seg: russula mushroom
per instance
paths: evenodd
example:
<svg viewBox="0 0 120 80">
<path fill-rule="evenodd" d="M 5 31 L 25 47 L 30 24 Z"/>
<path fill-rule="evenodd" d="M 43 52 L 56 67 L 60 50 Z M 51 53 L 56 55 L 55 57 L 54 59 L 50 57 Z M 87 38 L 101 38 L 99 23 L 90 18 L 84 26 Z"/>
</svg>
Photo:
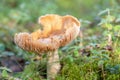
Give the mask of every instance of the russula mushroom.
<svg viewBox="0 0 120 80">
<path fill-rule="evenodd" d="M 40 29 L 30 34 L 25 32 L 21 33 L 15 35 L 14 40 L 15 43 L 21 48 L 25 50 L 33 52 L 38 54 L 42 54 L 43 52 L 47 52 L 47 78 L 51 80 L 52 78 L 53 80 L 60 69 L 61 66 L 60 65 L 58 51 L 57 51 L 59 47 L 65 46 L 65 45 L 69 43 L 76 38 L 79 33 L 80 29 L 80 23 L 75 17 L 68 15 L 64 16 L 60 16 L 55 14 L 48 14 L 44 16 L 41 16 L 38 21 L 43 27 L 43 30 L 40 30 Z"/>
</svg>

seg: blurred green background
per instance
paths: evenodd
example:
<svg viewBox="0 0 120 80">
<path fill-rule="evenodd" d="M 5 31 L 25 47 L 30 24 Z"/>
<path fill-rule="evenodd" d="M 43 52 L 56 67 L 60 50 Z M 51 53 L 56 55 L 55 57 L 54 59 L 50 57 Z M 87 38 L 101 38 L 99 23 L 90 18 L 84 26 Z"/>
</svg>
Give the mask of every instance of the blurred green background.
<svg viewBox="0 0 120 80">
<path fill-rule="evenodd" d="M 39 16 L 40 17 L 41 15 L 50 14 L 54 14 L 65 15 L 67 14 L 72 15 L 78 18 L 79 19 L 88 20 L 92 20 L 96 17 L 99 12 L 106 9 L 106 8 L 110 8 L 114 9 L 118 7 L 120 3 L 120 0 L 83 0 L 85 1 L 81 0 L 1 0 L 0 3 L 0 50 L 5 51 L 3 50 L 11 51 L 15 52 L 13 38 L 14 34 L 17 32 L 29 31 L 30 32 L 36 29 L 37 28 L 39 28 L 39 26 L 37 22 Z"/>
</svg>

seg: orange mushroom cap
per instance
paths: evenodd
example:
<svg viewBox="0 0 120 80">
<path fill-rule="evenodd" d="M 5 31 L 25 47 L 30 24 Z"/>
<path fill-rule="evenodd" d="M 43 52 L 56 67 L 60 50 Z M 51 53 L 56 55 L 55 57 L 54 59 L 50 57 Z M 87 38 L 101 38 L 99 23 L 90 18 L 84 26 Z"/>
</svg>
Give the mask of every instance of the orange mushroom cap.
<svg viewBox="0 0 120 80">
<path fill-rule="evenodd" d="M 40 30 L 40 29 L 30 34 L 25 32 L 21 33 L 15 35 L 14 40 L 17 45 L 21 48 L 28 51 L 34 52 L 40 54 L 41 52 L 52 51 L 57 49 L 62 46 L 64 46 L 70 42 L 74 39 L 76 38 L 79 33 L 80 29 L 80 23 L 75 17 L 68 15 L 64 16 L 60 16 L 55 14 L 47 14 L 49 15 L 41 16 L 38 21 L 43 27 L 43 30 Z"/>
</svg>

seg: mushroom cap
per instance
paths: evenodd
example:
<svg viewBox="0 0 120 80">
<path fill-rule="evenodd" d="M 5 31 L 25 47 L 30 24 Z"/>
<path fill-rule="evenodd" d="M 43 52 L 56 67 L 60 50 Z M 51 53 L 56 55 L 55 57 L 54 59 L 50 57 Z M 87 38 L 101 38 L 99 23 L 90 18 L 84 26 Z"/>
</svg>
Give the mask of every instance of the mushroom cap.
<svg viewBox="0 0 120 80">
<path fill-rule="evenodd" d="M 80 23 L 75 17 L 68 15 L 64 16 L 60 16 L 55 14 L 46 14 L 48 15 L 42 16 L 40 17 L 38 21 L 43 27 L 43 30 L 40 30 L 40 29 L 30 34 L 26 32 L 20 33 L 15 35 L 14 40 L 15 43 L 21 48 L 28 51 L 34 52 L 40 54 L 42 52 L 53 51 L 59 48 L 60 47 L 64 46 L 69 43 L 76 38 L 79 33 L 80 29 Z"/>
</svg>

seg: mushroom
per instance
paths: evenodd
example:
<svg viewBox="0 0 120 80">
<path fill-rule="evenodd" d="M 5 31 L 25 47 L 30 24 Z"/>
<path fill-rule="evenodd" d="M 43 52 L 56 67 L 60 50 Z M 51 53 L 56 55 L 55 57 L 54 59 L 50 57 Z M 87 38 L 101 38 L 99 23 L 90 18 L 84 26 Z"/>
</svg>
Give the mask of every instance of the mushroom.
<svg viewBox="0 0 120 80">
<path fill-rule="evenodd" d="M 61 67 L 59 60 L 58 49 L 60 47 L 64 46 L 69 43 L 76 38 L 79 33 L 80 29 L 80 23 L 75 17 L 68 15 L 64 16 L 60 16 L 55 14 L 48 14 L 44 16 L 41 16 L 38 21 L 43 27 L 43 30 L 40 30 L 40 29 L 32 33 L 31 34 L 26 32 L 20 33 L 15 35 L 14 40 L 15 43 L 21 48 L 25 50 L 33 52 L 39 54 L 39 55 L 45 53 L 46 51 L 47 55 L 47 78 L 51 80 L 51 79 L 55 79 L 56 74 L 58 73 Z"/>
</svg>

